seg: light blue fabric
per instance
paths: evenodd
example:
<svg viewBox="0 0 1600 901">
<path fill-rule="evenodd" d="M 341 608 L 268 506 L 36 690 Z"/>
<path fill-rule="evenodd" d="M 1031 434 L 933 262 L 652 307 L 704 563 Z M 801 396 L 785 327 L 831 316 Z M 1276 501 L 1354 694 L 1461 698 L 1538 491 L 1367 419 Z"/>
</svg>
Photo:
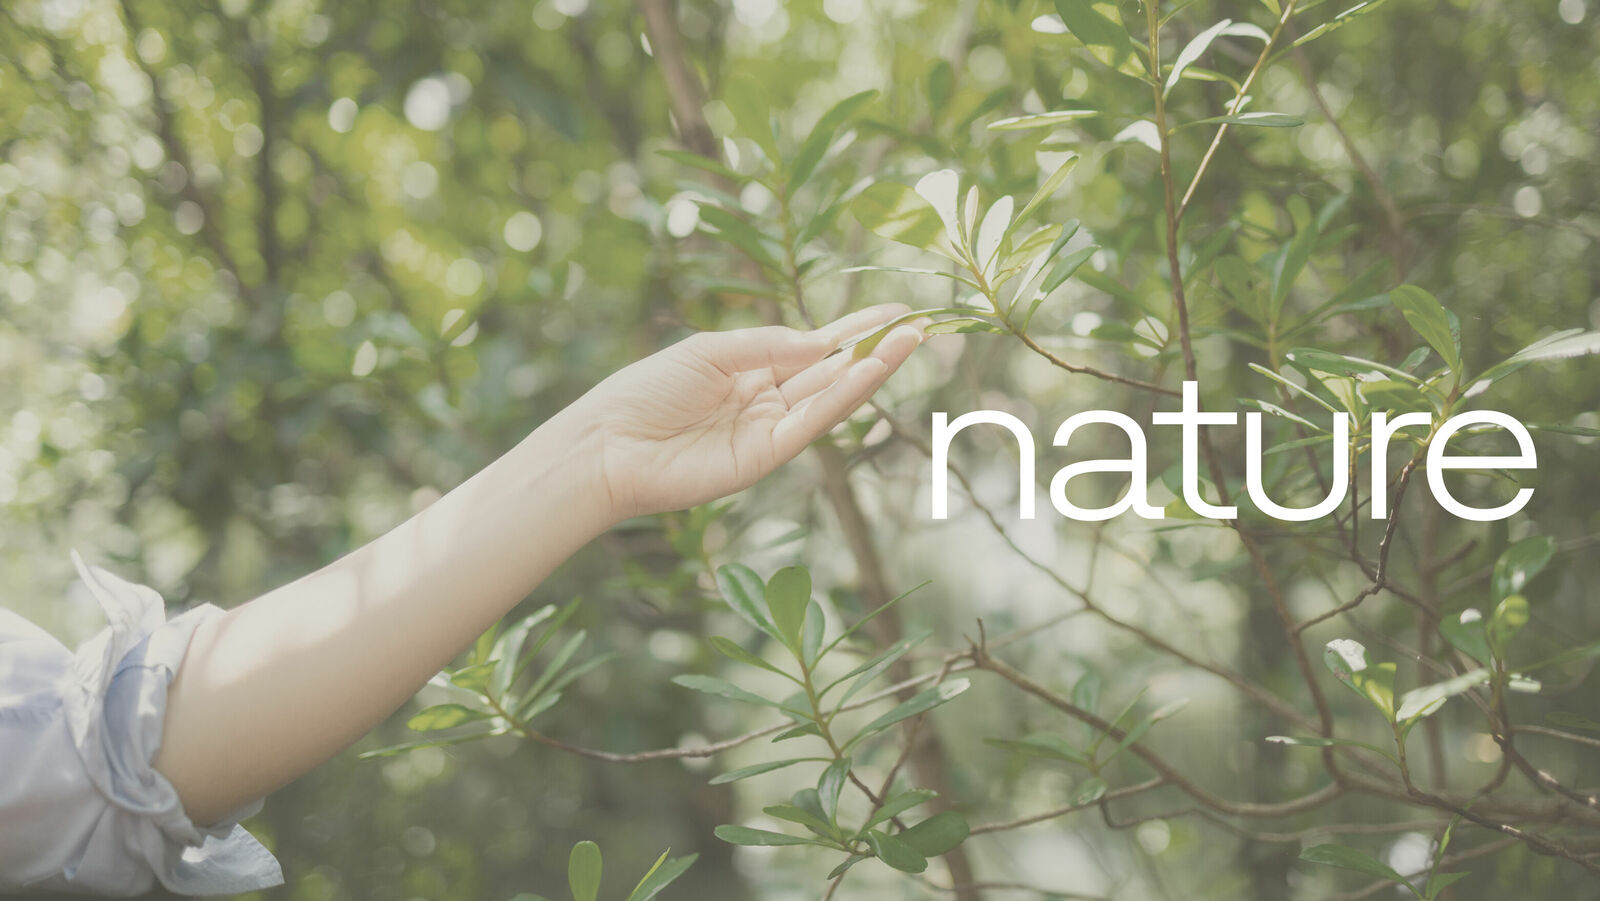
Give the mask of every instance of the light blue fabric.
<svg viewBox="0 0 1600 901">
<path fill-rule="evenodd" d="M 236 823 L 261 809 L 258 801 L 209 828 L 197 828 L 184 813 L 173 786 L 150 765 L 160 745 L 168 687 L 198 625 L 222 612 L 207 604 L 167 621 L 161 596 L 86 564 L 73 554 L 81 579 L 102 607 L 111 625 L 74 652 L 13 611 L 0 607 L 0 892 L 34 889 L 125 896 L 142 894 L 157 886 L 185 895 L 231 894 L 282 884 L 282 871 L 272 854 Z"/>
</svg>

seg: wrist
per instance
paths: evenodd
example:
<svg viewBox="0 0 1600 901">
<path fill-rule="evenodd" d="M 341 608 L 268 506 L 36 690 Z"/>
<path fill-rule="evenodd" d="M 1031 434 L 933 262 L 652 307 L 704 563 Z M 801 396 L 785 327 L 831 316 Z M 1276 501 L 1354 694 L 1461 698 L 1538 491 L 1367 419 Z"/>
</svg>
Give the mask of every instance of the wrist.
<svg viewBox="0 0 1600 901">
<path fill-rule="evenodd" d="M 604 460 L 604 438 L 601 430 L 592 423 L 571 415 L 570 407 L 548 420 L 531 433 L 508 455 L 517 458 L 518 469 L 530 476 L 529 495 L 546 509 L 559 511 L 573 529 L 587 540 L 598 535 L 629 516 L 613 492 L 605 475 Z"/>
</svg>

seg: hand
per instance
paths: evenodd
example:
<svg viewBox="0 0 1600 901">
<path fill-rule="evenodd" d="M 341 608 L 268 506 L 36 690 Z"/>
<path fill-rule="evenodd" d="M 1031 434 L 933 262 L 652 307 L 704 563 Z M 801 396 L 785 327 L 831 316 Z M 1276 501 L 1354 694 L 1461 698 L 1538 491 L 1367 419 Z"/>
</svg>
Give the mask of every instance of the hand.
<svg viewBox="0 0 1600 901">
<path fill-rule="evenodd" d="M 777 326 L 697 334 L 612 375 L 568 409 L 595 440 L 582 442 L 596 452 L 602 482 L 616 518 L 687 508 L 742 490 L 791 459 L 859 407 L 923 340 L 917 325 L 898 326 L 866 357 L 857 361 L 849 352 L 828 356 L 843 340 L 907 313 L 905 305 L 889 304 L 865 309 L 808 333 Z"/>
</svg>

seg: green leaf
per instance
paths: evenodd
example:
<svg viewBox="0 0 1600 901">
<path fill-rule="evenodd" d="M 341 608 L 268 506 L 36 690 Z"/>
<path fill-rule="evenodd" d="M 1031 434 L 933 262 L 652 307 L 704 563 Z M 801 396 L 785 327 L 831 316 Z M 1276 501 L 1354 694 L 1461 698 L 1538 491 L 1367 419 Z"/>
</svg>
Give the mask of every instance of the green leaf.
<svg viewBox="0 0 1600 901">
<path fill-rule="evenodd" d="M 1531 430 L 1542 431 L 1593 438 L 1600 437 L 1600 428 L 1596 428 L 1560 423 L 1542 423 L 1526 422 L 1525 427 Z"/>
<path fill-rule="evenodd" d="M 1079 160 L 1077 155 L 1073 154 L 1055 170 L 1020 210 L 1013 221 L 1012 228 L 1021 223 L 1060 188 Z"/>
<path fill-rule="evenodd" d="M 1600 657 L 1600 642 L 1596 642 L 1586 645 L 1572 648 L 1545 659 L 1520 668 L 1525 671 L 1555 666 L 1564 666 L 1596 657 Z"/>
<path fill-rule="evenodd" d="M 496 698 L 504 694 L 521 670 L 522 648 L 532 630 L 562 612 L 562 622 L 569 614 L 554 605 L 548 605 L 519 621 L 500 636 L 489 656 L 498 662 L 488 686 L 490 695 Z"/>
<path fill-rule="evenodd" d="M 1069 31 L 1085 45 L 1096 59 L 1114 70 L 1141 78 L 1142 63 L 1114 2 L 1107 0 L 1055 0 L 1056 11 Z"/>
<path fill-rule="evenodd" d="M 929 324 L 923 330 L 926 335 L 983 333 L 996 334 L 1006 334 L 1006 329 L 990 321 L 973 317 L 957 317 Z"/>
<path fill-rule="evenodd" d="M 1480 394 L 1497 381 L 1532 363 L 1600 353 L 1600 332 L 1584 332 L 1579 329 L 1569 329 L 1556 332 L 1531 344 L 1512 356 L 1482 373 L 1463 396 L 1469 398 Z"/>
<path fill-rule="evenodd" d="M 1445 888 L 1470 875 L 1469 871 L 1462 871 L 1451 873 L 1435 873 L 1428 879 L 1422 896 L 1429 901 L 1434 901 Z"/>
<path fill-rule="evenodd" d="M 661 891 L 680 877 L 696 862 L 698 855 L 693 854 L 667 861 L 665 851 L 653 867 L 647 872 L 625 901 L 652 901 Z"/>
<path fill-rule="evenodd" d="M 1402 285 L 1390 291 L 1389 296 L 1391 302 L 1423 340 L 1438 353 L 1450 371 L 1459 377 L 1462 373 L 1459 337 L 1451 327 L 1450 317 L 1439 301 L 1426 291 L 1414 285 Z"/>
<path fill-rule="evenodd" d="M 1098 777 L 1090 777 L 1079 784 L 1071 795 L 1070 802 L 1074 805 L 1085 805 L 1097 801 L 1105 795 L 1108 787 L 1104 780 Z"/>
<path fill-rule="evenodd" d="M 858 863 L 871 858 L 867 855 L 859 854 L 853 854 L 827 874 L 826 879 L 830 881 L 841 878 L 845 874 Z"/>
<path fill-rule="evenodd" d="M 722 825 L 715 828 L 714 833 L 718 838 L 731 844 L 747 846 L 776 846 L 821 845 L 821 841 L 811 838 L 734 825 Z"/>
<path fill-rule="evenodd" d="M 1491 579 L 1491 603 L 1496 603 L 1513 594 L 1521 593 L 1529 581 L 1541 572 L 1553 558 L 1557 549 L 1556 541 L 1547 536 L 1533 536 L 1515 543 L 1499 556 L 1493 568 Z"/>
<path fill-rule="evenodd" d="M 949 279 L 967 285 L 975 291 L 980 290 L 978 284 L 969 278 L 958 273 L 920 268 L 889 266 L 879 266 L 865 265 L 849 267 L 838 271 L 842 274 L 848 274 L 862 272 L 892 272 L 939 277 Z"/>
<path fill-rule="evenodd" d="M 729 771 L 718 775 L 710 780 L 708 784 L 717 785 L 726 784 L 785 768 L 799 763 L 823 760 L 825 758 L 806 757 L 763 762 Z"/>
<path fill-rule="evenodd" d="M 749 651 L 726 637 L 720 636 L 712 636 L 707 640 L 717 651 L 732 660 L 769 671 L 780 675 L 789 680 L 798 682 L 795 677 Z"/>
<path fill-rule="evenodd" d="M 501 624 L 497 623 L 482 633 L 475 641 L 470 651 L 468 660 L 469 664 L 462 671 L 478 666 L 492 663 L 491 656 Z"/>
<path fill-rule="evenodd" d="M 1419 387 L 1410 383 L 1389 379 L 1372 380 L 1358 383 L 1357 389 L 1360 397 L 1364 399 L 1369 406 L 1376 410 L 1432 412 L 1431 406 Z M 1420 350 L 1428 351 L 1425 347 Z"/>
<path fill-rule="evenodd" d="M 1073 121 L 1099 116 L 1102 111 L 1093 109 L 1076 109 L 1072 110 L 1060 110 L 1001 119 L 989 124 L 987 129 L 995 131 L 1017 131 L 1051 127 Z"/>
<path fill-rule="evenodd" d="M 717 161 L 693 152 L 678 150 L 658 150 L 658 154 L 675 162 L 705 171 L 734 182 L 741 183 L 750 181 L 750 177 L 738 173 Z"/>
<path fill-rule="evenodd" d="M 1154 711 L 1126 732 L 1111 753 L 1102 764 L 1113 758 L 1119 753 L 1140 740 L 1143 736 L 1154 724 L 1172 716 L 1186 707 L 1189 702 L 1189 698 L 1177 698 Z"/>
<path fill-rule="evenodd" d="M 1325 428 L 1278 405 L 1268 401 L 1249 398 L 1242 400 L 1243 405 L 1256 407 L 1264 413 L 1291 421 L 1314 432 L 1326 432 Z"/>
<path fill-rule="evenodd" d="M 897 834 L 896 838 L 925 858 L 941 856 L 958 847 L 969 836 L 970 828 L 964 817 L 956 811 L 943 811 Z"/>
<path fill-rule="evenodd" d="M 927 859 L 898 839 L 877 830 L 871 830 L 866 834 L 866 839 L 873 852 L 881 861 L 894 869 L 909 873 L 922 873 L 927 867 Z"/>
<path fill-rule="evenodd" d="M 416 714 L 408 720 L 407 727 L 412 730 L 421 732 L 436 731 L 453 728 L 468 723 L 491 718 L 495 715 L 491 712 L 473 709 L 454 703 L 429 707 Z"/>
<path fill-rule="evenodd" d="M 1268 320 L 1276 323 L 1284 303 L 1295 282 L 1305 267 L 1315 249 L 1318 233 L 1314 226 L 1309 222 L 1298 228 L 1295 236 L 1277 257 L 1272 269 L 1269 295 Z"/>
<path fill-rule="evenodd" d="M 1090 762 L 1090 755 L 1073 746 L 1062 737 L 1051 733 L 1037 732 L 1016 740 L 996 739 L 985 739 L 989 744 L 1027 755 L 1060 760 L 1075 764 L 1087 766 Z"/>
<path fill-rule="evenodd" d="M 927 79 L 927 92 L 930 108 L 936 115 L 945 108 L 954 90 L 954 69 L 947 60 L 939 59 L 930 70 Z"/>
<path fill-rule="evenodd" d="M 449 673 L 449 679 L 451 683 L 459 687 L 481 694 L 486 692 L 493 674 L 497 667 L 498 661 L 492 660 L 485 661 L 466 666 Z"/>
<path fill-rule="evenodd" d="M 1355 848 L 1330 843 L 1304 848 L 1298 857 L 1302 860 L 1357 871 L 1403 884 L 1409 888 L 1410 884 L 1397 871 L 1373 857 Z"/>
<path fill-rule="evenodd" d="M 930 801 L 937 796 L 936 792 L 926 789 L 910 789 L 887 798 L 882 805 L 861 828 L 867 829 L 895 818 L 905 811 Z"/>
<path fill-rule="evenodd" d="M 1398 760 L 1393 753 L 1377 746 L 1361 741 L 1339 738 L 1311 737 L 1296 737 L 1276 735 L 1266 737 L 1264 741 L 1290 746 L 1310 747 L 1317 748 L 1339 746 L 1349 746 L 1362 748 L 1376 753 L 1398 764 Z"/>
<path fill-rule="evenodd" d="M 860 108 L 877 96 L 877 90 L 868 90 L 848 97 L 838 103 L 823 115 L 797 151 L 790 165 L 788 184 L 791 190 L 805 182 L 811 175 L 832 143 L 841 126 L 856 114 Z"/>
<path fill-rule="evenodd" d="M 1600 732 L 1600 723 L 1587 717 L 1569 712 L 1557 711 L 1546 714 L 1546 720 L 1554 725 L 1594 732 Z"/>
<path fill-rule="evenodd" d="M 376 749 L 359 754 L 357 758 L 362 760 L 389 757 L 424 748 L 448 746 L 506 734 L 510 731 L 510 726 L 503 724 L 491 726 L 488 722 L 483 722 L 480 728 L 473 731 L 459 733 L 448 736 L 410 742 Z"/>
<path fill-rule="evenodd" d="M 782 272 L 783 268 L 770 248 L 775 241 L 758 228 L 732 212 L 711 202 L 701 201 L 698 205 L 702 226 L 710 226 L 710 233 L 732 245 L 753 261 L 777 272 Z"/>
<path fill-rule="evenodd" d="M 1298 384 L 1280 374 L 1257 364 L 1252 362 L 1247 365 L 1254 371 L 1265 376 L 1297 394 L 1310 400 L 1332 414 L 1337 415 L 1341 412 L 1331 404 L 1304 386 Z"/>
<path fill-rule="evenodd" d="M 1347 25 L 1356 18 L 1374 11 L 1388 0 L 1368 0 L 1342 12 L 1329 21 L 1313 28 L 1297 39 L 1290 45 L 1290 49 L 1301 46 Z"/>
<path fill-rule="evenodd" d="M 1500 602 L 1487 621 L 1486 632 L 1489 645 L 1503 657 L 1507 643 L 1526 625 L 1529 617 L 1529 606 L 1527 600 L 1521 595 L 1511 595 Z"/>
<path fill-rule="evenodd" d="M 1041 283 L 1040 295 L 1048 295 L 1070 278 L 1100 249 L 1098 245 L 1089 245 L 1060 259 Z"/>
<path fill-rule="evenodd" d="M 1297 127 L 1305 124 L 1302 118 L 1282 113 L 1261 111 L 1263 112 L 1249 112 L 1218 116 L 1185 122 L 1173 130 L 1209 124 L 1229 124 L 1245 126 L 1280 128 Z"/>
<path fill-rule="evenodd" d="M 902 721 L 927 712 L 948 702 L 966 691 L 971 686 L 968 679 L 956 679 L 926 689 L 872 721 L 845 744 L 843 749 L 847 750 L 866 738 L 881 732 Z"/>
<path fill-rule="evenodd" d="M 764 807 L 762 811 L 776 818 L 802 825 L 817 835 L 830 839 L 837 839 L 841 835 L 836 827 L 808 810 L 792 804 L 778 804 Z"/>
<path fill-rule="evenodd" d="M 807 666 L 814 666 L 820 657 L 827 622 L 822 607 L 813 599 L 807 606 L 803 627 L 801 656 L 807 662 Z"/>
<path fill-rule="evenodd" d="M 1366 376 L 1375 371 L 1399 380 L 1415 384 L 1422 383 L 1417 377 L 1401 369 L 1367 359 L 1313 348 L 1298 347 L 1287 352 L 1285 356 L 1288 361 L 1307 370 L 1351 377 Z"/>
<path fill-rule="evenodd" d="M 535 682 L 529 688 L 524 698 L 524 704 L 530 699 L 536 698 L 552 687 L 553 681 L 559 676 L 586 638 L 586 630 L 579 630 L 564 643 Z"/>
<path fill-rule="evenodd" d="M 1403 724 L 1426 717 L 1440 709 L 1447 699 L 1488 681 L 1488 671 L 1479 668 L 1444 681 L 1410 690 L 1401 696 L 1396 714 L 1396 720 Z"/>
<path fill-rule="evenodd" d="M 574 846 L 569 857 L 568 874 L 569 885 L 574 901 L 595 901 L 598 894 L 602 872 L 602 856 L 598 845 L 591 841 L 581 841 Z"/>
<path fill-rule="evenodd" d="M 857 676 L 862 676 L 838 702 L 841 707 L 859 690 L 883 674 L 898 660 L 908 652 L 931 636 L 931 630 L 924 629 L 903 638 L 893 645 L 862 663 L 824 688 L 819 694 L 819 698 L 824 696 L 836 686 Z"/>
<path fill-rule="evenodd" d="M 802 566 L 791 566 L 778 570 L 767 583 L 764 592 L 766 607 L 780 639 L 793 650 L 798 650 L 812 587 L 809 570 Z"/>
<path fill-rule="evenodd" d="M 1102 688 L 1102 679 L 1095 670 L 1087 669 L 1073 686 L 1071 696 L 1073 704 L 1092 714 L 1099 711 Z M 1087 740 L 1092 740 L 1095 728 L 1086 721 L 1083 726 Z"/>
<path fill-rule="evenodd" d="M 844 785 L 848 779 L 851 767 L 851 758 L 845 757 L 834 761 L 823 771 L 817 784 L 817 792 L 819 803 L 824 814 L 824 819 L 830 824 L 837 824 L 838 804 Z"/>
<path fill-rule="evenodd" d="M 936 249 L 945 239 L 945 227 L 938 216 L 912 188 L 893 182 L 876 182 L 864 190 L 850 205 L 850 211 L 863 227 L 884 238 L 921 249 Z M 947 255 L 953 255 L 953 250 L 946 245 Z"/>
<path fill-rule="evenodd" d="M 1337 678 L 1380 710 L 1390 722 L 1394 722 L 1395 714 L 1393 690 L 1396 664 L 1389 662 L 1372 665 L 1368 663 L 1366 649 L 1358 642 L 1348 639 L 1337 639 L 1327 643 L 1324 655 L 1325 664 Z"/>
<path fill-rule="evenodd" d="M 672 678 L 672 682 L 686 688 L 740 702 L 783 709 L 790 709 L 777 702 L 761 697 L 743 689 L 725 680 L 713 676 L 697 674 L 680 674 Z"/>
<path fill-rule="evenodd" d="M 743 564 L 733 563 L 718 568 L 716 578 L 720 594 L 728 605 L 744 619 L 771 637 L 778 639 L 779 635 L 766 611 L 763 600 L 765 586 L 759 575 Z"/>
<path fill-rule="evenodd" d="M 1485 626 L 1481 612 L 1474 608 L 1466 608 L 1458 616 L 1441 618 L 1439 631 L 1453 647 L 1480 663 L 1486 666 L 1491 664 L 1493 656 L 1487 641 Z"/>
<path fill-rule="evenodd" d="M 795 792 L 791 798 L 793 805 L 797 808 L 805 812 L 815 819 L 826 824 L 827 817 L 822 805 L 818 791 L 814 788 L 805 788 Z"/>
<path fill-rule="evenodd" d="M 1232 23 L 1232 19 L 1224 19 L 1197 35 L 1180 52 L 1174 63 L 1163 88 L 1163 96 L 1167 95 L 1182 77 L 1183 72 L 1203 55 L 1213 41 L 1225 31 Z"/>
<path fill-rule="evenodd" d="M 810 735 L 821 736 L 821 730 L 819 724 L 813 721 L 803 723 L 778 734 L 771 739 L 772 744 Z"/>
</svg>

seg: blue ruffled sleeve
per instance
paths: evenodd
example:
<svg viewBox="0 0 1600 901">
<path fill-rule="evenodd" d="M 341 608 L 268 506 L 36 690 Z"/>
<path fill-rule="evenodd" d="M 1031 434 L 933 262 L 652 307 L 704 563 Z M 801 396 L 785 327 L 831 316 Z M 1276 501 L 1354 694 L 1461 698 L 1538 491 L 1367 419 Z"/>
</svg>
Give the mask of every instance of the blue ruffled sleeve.
<svg viewBox="0 0 1600 901">
<path fill-rule="evenodd" d="M 228 894 L 267 888 L 284 882 L 278 862 L 238 822 L 260 810 L 259 801 L 209 827 L 198 827 L 185 815 L 173 786 L 150 765 L 160 745 L 168 688 L 198 625 L 222 612 L 207 604 L 168 621 L 159 594 L 87 565 L 74 553 L 80 577 L 106 613 L 110 626 L 73 652 L 14 612 L 0 607 L 0 891 L 31 889 L 132 896 L 160 887 L 184 895 Z"/>
</svg>

